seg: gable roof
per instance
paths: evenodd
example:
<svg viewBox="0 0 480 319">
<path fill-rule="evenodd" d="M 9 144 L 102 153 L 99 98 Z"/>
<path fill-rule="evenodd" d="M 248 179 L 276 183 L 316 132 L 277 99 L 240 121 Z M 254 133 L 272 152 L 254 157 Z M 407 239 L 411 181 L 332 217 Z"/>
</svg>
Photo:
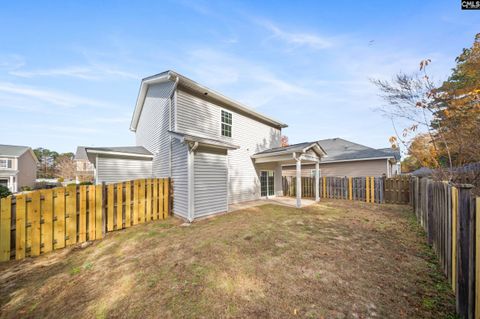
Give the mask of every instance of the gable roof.
<svg viewBox="0 0 480 319">
<path fill-rule="evenodd" d="M 30 152 L 34 159 L 38 162 L 38 160 L 31 147 L 25 146 L 10 145 L 0 144 L 0 156 L 20 157 L 22 155 L 26 152 Z"/>
<path fill-rule="evenodd" d="M 350 161 L 353 160 L 378 159 L 396 158 L 395 151 L 394 150 L 388 151 L 384 148 L 385 149 L 376 149 L 340 138 L 333 138 L 329 139 L 319 140 L 318 143 L 324 148 L 328 155 L 322 162 Z M 399 153 L 398 156 L 399 159 Z"/>
<path fill-rule="evenodd" d="M 139 92 L 136 103 L 129 130 L 136 131 L 138 123 L 149 85 L 166 82 L 167 81 L 174 81 L 178 84 L 200 93 L 207 95 L 211 98 L 227 105 L 233 109 L 250 115 L 251 116 L 278 128 L 283 128 L 288 126 L 272 118 L 264 115 L 254 110 L 247 106 L 227 97 L 220 93 L 204 86 L 172 70 L 168 70 L 158 74 L 142 79 Z"/>
<path fill-rule="evenodd" d="M 86 149 L 86 147 L 84 146 L 78 146 L 74 157 L 74 160 L 88 160 Z"/>
<path fill-rule="evenodd" d="M 256 153 L 251 157 L 258 158 L 272 156 L 280 155 L 298 152 L 302 153 L 308 150 L 313 148 L 317 154 L 325 156 L 328 152 L 325 152 L 324 148 L 316 142 L 303 142 L 282 147 L 278 147 L 269 149 Z"/>
</svg>

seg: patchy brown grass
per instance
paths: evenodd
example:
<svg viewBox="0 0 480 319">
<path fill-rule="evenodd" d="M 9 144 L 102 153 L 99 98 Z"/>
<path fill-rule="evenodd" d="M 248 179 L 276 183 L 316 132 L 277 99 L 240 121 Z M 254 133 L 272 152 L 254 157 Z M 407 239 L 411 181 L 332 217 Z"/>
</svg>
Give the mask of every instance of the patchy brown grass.
<svg viewBox="0 0 480 319">
<path fill-rule="evenodd" d="M 424 243 L 424 235 L 416 224 L 413 215 L 406 207 L 368 204 L 343 201 L 325 201 L 320 204 L 301 209 L 269 205 L 255 207 L 195 223 L 188 227 L 180 227 L 180 221 L 176 219 L 137 226 L 126 230 L 109 234 L 107 238 L 83 249 L 73 248 L 18 262 L 14 261 L 0 265 L 0 312 L 2 318 L 32 317 L 71 318 L 210 318 L 214 317 L 237 318 L 453 318 L 454 308 L 453 296 L 438 268 L 430 249 Z"/>
</svg>

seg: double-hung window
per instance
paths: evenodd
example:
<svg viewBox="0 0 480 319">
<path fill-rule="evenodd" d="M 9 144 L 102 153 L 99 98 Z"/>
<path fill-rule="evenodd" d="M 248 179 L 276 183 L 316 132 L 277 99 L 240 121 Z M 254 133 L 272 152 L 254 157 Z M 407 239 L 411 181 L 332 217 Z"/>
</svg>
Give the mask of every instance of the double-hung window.
<svg viewBox="0 0 480 319">
<path fill-rule="evenodd" d="M 227 137 L 232 137 L 232 113 L 222 110 L 221 113 L 221 135 Z"/>
<path fill-rule="evenodd" d="M 12 160 L 10 159 L 0 159 L 0 168 L 12 168 Z"/>
</svg>

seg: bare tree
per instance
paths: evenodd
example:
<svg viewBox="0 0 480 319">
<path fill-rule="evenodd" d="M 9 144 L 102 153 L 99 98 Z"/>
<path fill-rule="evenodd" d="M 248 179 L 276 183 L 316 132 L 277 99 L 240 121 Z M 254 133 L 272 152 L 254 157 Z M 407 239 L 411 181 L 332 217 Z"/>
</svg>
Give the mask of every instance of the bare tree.
<svg viewBox="0 0 480 319">
<path fill-rule="evenodd" d="M 60 177 L 66 179 L 74 179 L 76 175 L 75 176 L 76 168 L 76 164 L 74 160 L 73 159 L 73 154 L 69 153 L 65 153 L 58 156 L 56 163 L 56 173 L 57 177 Z"/>
<path fill-rule="evenodd" d="M 396 136 L 391 138 L 392 146 L 397 147 L 400 142 L 408 151 L 414 137 L 418 131 L 425 131 L 434 150 L 431 160 L 434 164 L 435 168 L 441 169 L 442 165 L 438 160 L 438 155 L 445 149 L 448 159 L 448 165 L 450 170 L 443 171 L 443 178 L 451 179 L 450 173 L 452 166 L 452 160 L 448 144 L 442 133 L 441 128 L 432 126 L 432 121 L 437 113 L 441 110 L 441 106 L 438 102 L 437 87 L 430 78 L 426 69 L 431 60 L 427 59 L 420 62 L 420 72 L 409 75 L 401 73 L 396 75 L 391 81 L 387 81 L 376 79 L 371 80 L 379 89 L 382 97 L 387 104 L 379 110 L 392 121 Z M 401 129 L 401 134 L 398 130 L 399 125 L 405 126 Z M 423 160 L 416 158 L 421 162 Z"/>
</svg>

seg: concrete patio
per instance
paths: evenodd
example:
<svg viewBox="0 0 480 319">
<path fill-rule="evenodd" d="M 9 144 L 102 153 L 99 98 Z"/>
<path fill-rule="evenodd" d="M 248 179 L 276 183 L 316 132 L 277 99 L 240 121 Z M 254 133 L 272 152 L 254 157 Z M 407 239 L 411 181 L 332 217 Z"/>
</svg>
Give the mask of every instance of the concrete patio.
<svg viewBox="0 0 480 319">
<path fill-rule="evenodd" d="M 238 210 L 269 204 L 273 204 L 285 206 L 290 207 L 296 207 L 297 202 L 295 197 L 275 197 L 274 198 L 257 200 L 238 203 L 229 205 L 229 212 L 232 212 Z M 309 206 L 315 203 L 315 200 L 302 198 L 301 201 L 301 207 Z"/>
</svg>

